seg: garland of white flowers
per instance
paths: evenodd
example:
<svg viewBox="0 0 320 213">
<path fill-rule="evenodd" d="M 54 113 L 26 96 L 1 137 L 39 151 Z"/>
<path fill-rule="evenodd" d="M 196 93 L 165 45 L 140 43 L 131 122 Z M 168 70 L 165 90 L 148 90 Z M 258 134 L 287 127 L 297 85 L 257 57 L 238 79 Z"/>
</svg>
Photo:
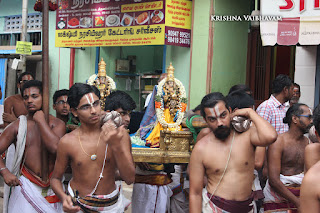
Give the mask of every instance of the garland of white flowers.
<svg viewBox="0 0 320 213">
<path fill-rule="evenodd" d="M 177 112 L 177 118 L 175 122 L 176 123 L 167 123 L 165 120 L 164 111 L 164 107 L 163 98 L 160 99 L 161 106 L 160 108 L 156 108 L 156 113 L 158 121 L 162 126 L 167 125 L 169 129 L 170 128 L 174 128 L 176 132 L 177 131 L 180 130 L 179 125 L 181 124 L 184 117 L 185 112 L 182 112 L 181 107 L 183 106 L 181 105 L 182 99 L 186 99 L 186 94 L 185 89 L 183 85 L 178 79 L 174 78 L 175 84 L 179 87 L 180 91 L 179 103 L 179 109 Z M 163 87 L 166 81 L 166 79 L 164 79 L 160 81 L 158 85 L 157 94 L 158 97 L 162 97 L 163 93 Z"/>
<path fill-rule="evenodd" d="M 87 81 L 87 84 L 94 86 L 95 86 L 95 82 L 98 76 L 97 74 L 92 74 L 94 75 L 91 75 Z M 106 82 L 108 82 L 110 86 L 111 91 L 112 90 L 115 90 L 116 89 L 116 85 L 114 81 L 111 77 L 107 76 L 106 77 Z"/>
</svg>

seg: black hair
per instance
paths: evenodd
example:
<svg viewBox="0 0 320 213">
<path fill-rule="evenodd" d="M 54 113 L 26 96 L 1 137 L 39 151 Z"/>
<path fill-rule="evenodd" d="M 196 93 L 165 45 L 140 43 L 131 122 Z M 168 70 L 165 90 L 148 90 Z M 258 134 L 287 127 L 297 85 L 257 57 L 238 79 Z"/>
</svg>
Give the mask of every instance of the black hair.
<svg viewBox="0 0 320 213">
<path fill-rule="evenodd" d="M 100 91 L 94 86 L 82 83 L 76 83 L 70 88 L 68 96 L 68 103 L 70 106 L 70 108 L 74 108 L 75 109 L 79 105 L 81 98 L 85 95 L 89 93 L 93 93 L 98 96 L 99 100 L 100 98 Z"/>
<path fill-rule="evenodd" d="M 229 94 L 235 91 L 239 90 L 252 94 L 252 92 L 250 88 L 246 85 L 240 84 L 239 84 L 232 86 L 230 89 L 228 94 Z"/>
<path fill-rule="evenodd" d="M 211 108 L 213 107 L 220 101 L 224 102 L 227 109 L 229 110 L 228 104 L 227 103 L 223 94 L 219 92 L 214 92 L 209 94 L 208 94 L 205 96 L 203 98 L 201 102 L 200 107 L 201 114 L 205 119 L 206 115 L 204 109 L 207 108 Z"/>
<path fill-rule="evenodd" d="M 201 110 L 201 104 L 198 105 L 198 106 L 191 110 L 194 112 L 199 111 L 197 110 Z"/>
<path fill-rule="evenodd" d="M 293 83 L 294 87 L 298 87 L 300 93 L 301 89 L 300 91 L 300 85 L 296 83 Z"/>
<path fill-rule="evenodd" d="M 295 103 L 297 104 L 294 104 L 287 110 L 286 115 L 283 119 L 283 123 L 287 123 L 289 126 L 289 128 L 292 122 L 292 117 L 294 116 L 298 116 L 302 114 L 303 114 L 303 109 L 301 109 L 301 106 L 305 106 L 309 107 L 305 104 L 299 103 Z"/>
<path fill-rule="evenodd" d="M 229 107 L 233 110 L 237 108 L 239 109 L 246 108 L 251 108 L 254 104 L 254 99 L 248 94 L 243 90 L 237 90 L 235 91 L 230 93 L 226 98 L 227 103 Z"/>
<path fill-rule="evenodd" d="M 131 111 L 135 109 L 136 108 L 136 104 L 134 100 L 131 97 L 131 96 L 124 92 L 119 90 L 118 90 L 111 92 L 112 93 L 108 96 L 107 97 L 105 103 L 105 111 L 110 110 L 110 111 L 119 109 L 120 108 L 121 108 L 126 111 Z"/>
<path fill-rule="evenodd" d="M 30 80 L 23 84 L 23 86 L 21 90 L 21 96 L 23 96 L 24 92 L 24 90 L 28 88 L 35 87 L 39 89 L 40 94 L 42 94 L 42 82 L 37 80 Z"/>
<path fill-rule="evenodd" d="M 282 92 L 285 87 L 289 88 L 293 83 L 293 82 L 290 77 L 286 75 L 281 74 L 279 75 L 273 80 L 272 84 L 272 88 L 273 94 L 278 94 Z"/>
<path fill-rule="evenodd" d="M 320 104 L 318 105 L 317 105 L 313 112 L 313 123 L 318 134 L 320 135 Z"/>
<path fill-rule="evenodd" d="M 53 96 L 53 103 L 55 104 L 58 98 L 62 96 L 68 96 L 69 92 L 69 90 L 65 89 L 61 89 L 63 90 L 59 90 L 55 91 L 54 95 Z"/>
<path fill-rule="evenodd" d="M 22 80 L 23 76 L 29 75 L 32 76 L 33 79 L 35 79 L 35 77 L 33 73 L 29 72 L 23 72 L 23 74 L 22 72 L 18 78 L 18 83 L 19 85 Z"/>
</svg>

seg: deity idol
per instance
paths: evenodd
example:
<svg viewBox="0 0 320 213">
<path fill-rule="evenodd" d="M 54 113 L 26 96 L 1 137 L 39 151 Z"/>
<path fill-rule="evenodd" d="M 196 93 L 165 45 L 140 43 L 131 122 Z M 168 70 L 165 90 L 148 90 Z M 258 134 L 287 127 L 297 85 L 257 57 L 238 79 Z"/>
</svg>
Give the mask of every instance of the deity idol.
<svg viewBox="0 0 320 213">
<path fill-rule="evenodd" d="M 185 89 L 181 82 L 174 77 L 174 68 L 171 62 L 167 70 L 167 78 L 159 82 L 158 87 L 157 94 L 155 98 L 155 105 L 157 118 L 158 122 L 154 129 L 146 140 L 147 141 L 146 145 L 153 147 L 159 147 L 160 131 L 166 129 L 172 131 L 181 131 L 181 124 L 187 105 L 187 101 L 186 96 Z"/>
</svg>

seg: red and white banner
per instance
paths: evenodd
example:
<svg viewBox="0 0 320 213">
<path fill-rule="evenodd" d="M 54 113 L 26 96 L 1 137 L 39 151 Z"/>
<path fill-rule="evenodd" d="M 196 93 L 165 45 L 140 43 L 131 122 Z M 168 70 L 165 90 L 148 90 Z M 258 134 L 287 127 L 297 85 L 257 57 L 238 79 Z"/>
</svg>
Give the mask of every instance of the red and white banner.
<svg viewBox="0 0 320 213">
<path fill-rule="evenodd" d="M 263 46 L 274 46 L 275 44 L 284 45 L 295 45 L 299 43 L 301 45 L 320 45 L 320 15 L 319 0 L 308 0 L 308 2 L 303 0 L 281 0 L 275 1 L 265 0 L 261 0 L 261 15 L 273 15 L 282 16 L 282 21 L 269 21 L 271 22 L 261 21 L 260 24 L 260 30 L 262 42 Z"/>
</svg>

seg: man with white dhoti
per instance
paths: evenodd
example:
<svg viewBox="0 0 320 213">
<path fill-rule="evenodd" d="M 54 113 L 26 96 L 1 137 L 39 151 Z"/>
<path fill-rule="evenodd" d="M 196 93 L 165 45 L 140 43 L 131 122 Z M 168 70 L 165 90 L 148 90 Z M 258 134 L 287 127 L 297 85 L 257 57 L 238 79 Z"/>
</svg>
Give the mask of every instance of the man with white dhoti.
<svg viewBox="0 0 320 213">
<path fill-rule="evenodd" d="M 120 213 L 124 212 L 126 205 L 118 187 L 115 183 L 115 172 L 119 169 L 120 176 L 127 184 L 131 184 L 134 180 L 134 167 L 133 158 L 131 154 L 131 147 L 130 138 L 124 126 L 118 126 L 120 122 L 116 122 L 115 116 L 121 116 L 116 112 L 107 113 L 105 118 L 111 116 L 112 119 L 101 125 L 100 119 L 102 110 L 100 104 L 100 93 L 96 87 L 80 83 L 76 83 L 69 89 L 68 102 L 74 116 L 80 118 L 81 126 L 70 133 L 65 135 L 60 141 L 58 146 L 57 157 L 51 181 L 51 186 L 63 203 L 63 210 L 66 212 L 97 212 Z M 70 162 L 73 176 L 68 186 L 68 195 L 64 192 L 61 181 L 67 166 Z"/>
<path fill-rule="evenodd" d="M 305 148 L 309 143 L 309 139 L 303 135 L 307 133 L 312 124 L 312 113 L 310 109 L 307 105 L 298 103 L 289 108 L 283 121 L 289 125 L 289 131 L 279 135 L 277 141 L 268 148 L 268 164 L 269 178 L 264 189 L 264 212 L 298 212 L 300 205 L 299 197 L 300 193 L 300 187 L 304 174 L 304 156 Z"/>
<path fill-rule="evenodd" d="M 4 212 L 62 212 L 62 206 L 59 199 L 50 188 L 49 180 L 42 180 L 43 173 L 41 173 L 42 151 L 41 147 L 45 147 L 48 151 L 48 172 L 50 173 L 53 169 L 55 158 L 55 154 L 58 142 L 65 132 L 65 126 L 62 121 L 52 116 L 49 117 L 49 125 L 45 119 L 44 114 L 41 109 L 42 107 L 42 82 L 33 80 L 25 83 L 22 89 L 22 96 L 28 112 L 27 116 L 21 116 L 9 126 L 4 131 L 0 138 L 0 153 L 2 153 L 12 144 L 14 144 L 15 151 L 10 150 L 7 156 L 6 167 L 0 158 L 0 171 L 5 181 L 4 208 Z"/>
<path fill-rule="evenodd" d="M 201 102 L 201 113 L 212 131 L 197 142 L 192 152 L 189 166 L 190 170 L 190 193 L 189 197 L 190 207 L 190 213 L 197 213 L 202 212 L 207 213 L 229 213 L 244 213 L 253 212 L 253 196 L 252 191 L 253 175 L 255 160 L 255 146 L 268 146 L 276 140 L 277 136 L 275 129 L 265 120 L 258 115 L 253 109 L 249 108 L 237 109 L 231 115 L 231 109 L 227 104 L 224 97 L 221 93 L 212 93 L 205 96 Z M 253 125 L 248 125 L 246 131 L 242 132 L 235 125 L 231 125 L 231 119 L 236 116 L 242 116 L 252 121 Z M 205 174 L 208 180 L 207 186 L 203 189 Z"/>
</svg>

